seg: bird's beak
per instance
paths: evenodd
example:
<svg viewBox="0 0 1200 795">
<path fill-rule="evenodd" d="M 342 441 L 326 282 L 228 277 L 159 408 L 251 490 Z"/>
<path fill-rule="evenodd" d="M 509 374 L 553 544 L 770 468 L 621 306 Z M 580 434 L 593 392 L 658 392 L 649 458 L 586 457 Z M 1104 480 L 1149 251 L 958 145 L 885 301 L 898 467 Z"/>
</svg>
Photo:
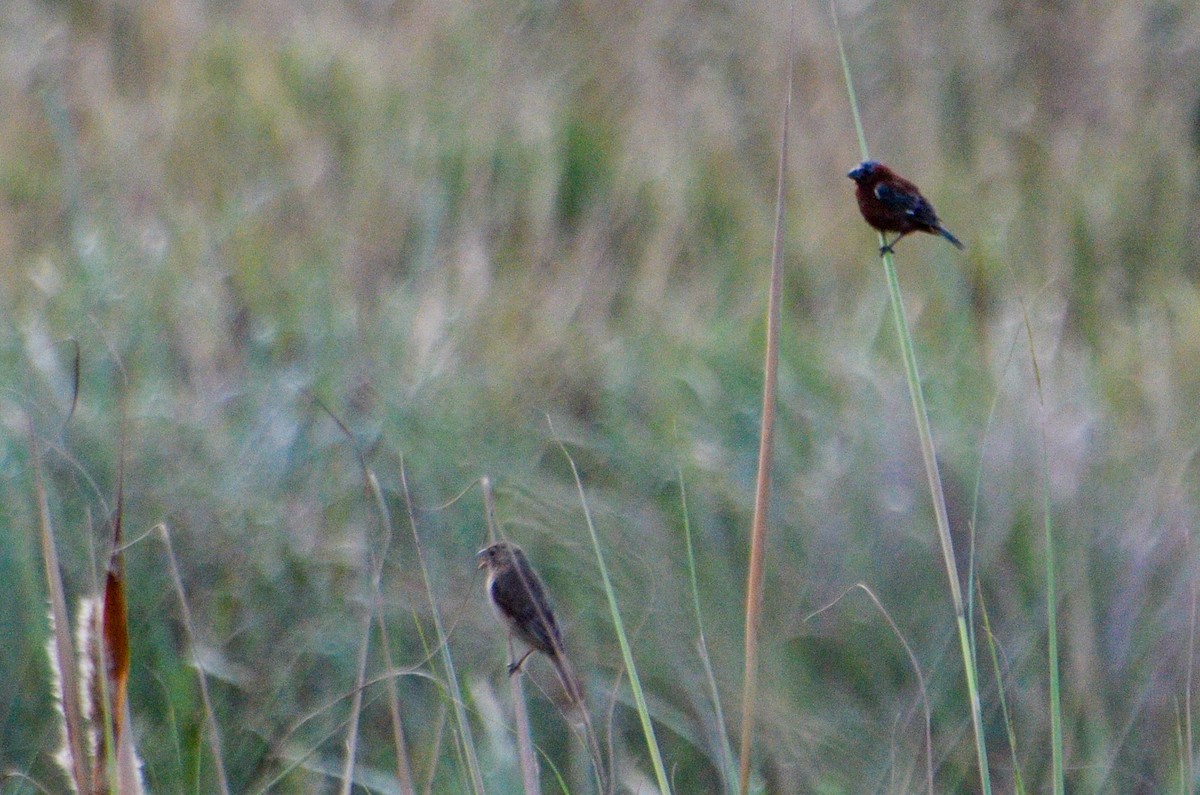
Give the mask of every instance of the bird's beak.
<svg viewBox="0 0 1200 795">
<path fill-rule="evenodd" d="M 487 564 L 487 560 L 485 556 L 488 549 L 484 549 L 479 551 L 476 555 L 477 564 L 477 568 L 484 568 Z"/>
<path fill-rule="evenodd" d="M 847 177 L 853 180 L 857 181 L 864 176 L 864 172 L 863 167 L 859 165 L 849 172 L 848 171 Z"/>
</svg>

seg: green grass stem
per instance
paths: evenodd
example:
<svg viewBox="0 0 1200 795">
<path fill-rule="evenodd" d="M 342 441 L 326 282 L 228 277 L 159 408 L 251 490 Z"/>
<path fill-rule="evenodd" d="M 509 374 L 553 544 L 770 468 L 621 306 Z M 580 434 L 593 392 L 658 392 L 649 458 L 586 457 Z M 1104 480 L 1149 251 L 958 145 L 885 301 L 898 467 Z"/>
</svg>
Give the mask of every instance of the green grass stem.
<svg viewBox="0 0 1200 795">
<path fill-rule="evenodd" d="M 1063 795 L 1065 791 L 1064 748 L 1060 674 L 1058 647 L 1056 579 L 1053 524 L 1049 486 L 1048 445 L 1046 429 L 1046 412 L 1044 390 L 1028 310 L 1024 299 L 1019 298 L 1040 414 L 1039 421 L 1041 478 L 1042 492 L 1041 496 L 1044 530 L 1047 626 L 1047 662 L 1049 678 L 1049 708 L 1051 723 L 1052 789 L 1053 795 Z M 1013 284 L 1017 283 L 1015 270 L 1009 265 L 1008 270 Z"/>
<path fill-rule="evenodd" d="M 202 666 L 196 650 L 194 623 L 184 588 L 182 577 L 174 551 L 168 527 L 165 523 L 161 523 L 156 527 L 162 540 L 173 586 L 179 600 L 181 621 L 188 655 L 191 659 L 196 672 L 207 731 L 207 738 L 213 759 L 218 789 L 222 795 L 229 795 L 230 788 L 222 754 L 221 734 L 207 683 L 207 675 Z"/>
<path fill-rule="evenodd" d="M 934 791 L 932 752 L 931 709 L 924 677 L 919 662 L 911 645 L 882 602 L 868 585 L 860 582 L 853 585 L 846 589 L 830 603 L 805 617 L 806 623 L 816 616 L 829 610 L 843 599 L 852 591 L 858 589 L 864 592 L 884 618 L 906 653 L 918 682 L 924 713 L 925 772 L 927 792 L 932 795 Z"/>
<path fill-rule="evenodd" d="M 978 676 L 961 586 L 959 582 L 945 498 L 912 339 L 905 313 L 902 295 L 895 267 L 893 254 L 889 251 L 881 257 L 888 288 L 893 317 L 898 337 L 934 510 L 938 537 L 941 547 L 952 598 L 968 690 L 982 793 L 990 795 L 991 786 L 978 685 Z M 864 161 L 870 158 L 855 92 L 848 58 L 846 54 L 835 2 L 831 0 L 830 6 L 842 69 L 861 153 Z M 885 236 L 879 233 L 881 247 L 887 243 Z"/>
<path fill-rule="evenodd" d="M 694 549 L 688 509 L 686 486 L 681 468 L 677 468 L 684 532 L 692 599 L 697 628 L 697 650 L 705 671 L 715 712 L 716 730 L 720 742 L 722 778 L 726 791 L 735 792 L 730 772 L 734 769 L 732 751 L 728 738 L 724 713 L 712 668 L 706 640 Z"/>
<path fill-rule="evenodd" d="M 630 685 L 657 782 L 662 795 L 670 795 L 672 790 L 658 745 L 652 721 L 630 646 L 598 536 L 590 511 L 576 463 L 563 442 L 556 436 L 550 423 L 551 432 L 570 466 L 597 561 L 611 616 L 622 654 L 624 665 L 629 677 Z"/>
<path fill-rule="evenodd" d="M 1186 750 L 1185 763 L 1188 788 L 1185 792 L 1190 792 L 1195 783 L 1192 707 L 1193 680 L 1195 660 L 1196 630 L 1198 597 L 1194 567 L 1188 567 L 1190 602 L 1187 658 L 1187 668 L 1185 680 L 1184 703 L 1184 721 Z M 1186 560 L 1192 560 L 1191 549 L 1191 535 L 1189 530 L 1185 549 L 1190 550 Z"/>
<path fill-rule="evenodd" d="M 1009 711 L 999 652 L 999 644 L 992 631 L 989 617 L 981 590 L 978 601 L 984 635 L 995 675 L 998 699 L 1009 744 L 1014 779 L 1013 784 L 1015 795 L 1025 795 L 1026 789 L 1024 785 L 1017 745 L 1015 727 Z"/>
<path fill-rule="evenodd" d="M 407 513 L 424 585 L 430 604 L 430 609 L 452 699 L 460 741 L 459 745 L 473 793 L 483 795 L 484 789 L 478 757 L 468 718 L 462 700 L 462 691 L 432 588 L 421 540 L 417 530 L 405 468 L 402 459 L 400 469 L 400 476 Z"/>
<path fill-rule="evenodd" d="M 1057 607 L 1053 525 L 1050 506 L 1048 456 L 1044 416 L 1042 426 L 1042 470 L 1045 553 L 1047 627 L 1048 640 L 1047 647 L 1050 694 L 1051 743 L 1054 795 L 1063 795 L 1065 787 L 1060 675 L 1058 658 Z M 1039 383 L 1039 401 L 1041 392 Z"/>
</svg>

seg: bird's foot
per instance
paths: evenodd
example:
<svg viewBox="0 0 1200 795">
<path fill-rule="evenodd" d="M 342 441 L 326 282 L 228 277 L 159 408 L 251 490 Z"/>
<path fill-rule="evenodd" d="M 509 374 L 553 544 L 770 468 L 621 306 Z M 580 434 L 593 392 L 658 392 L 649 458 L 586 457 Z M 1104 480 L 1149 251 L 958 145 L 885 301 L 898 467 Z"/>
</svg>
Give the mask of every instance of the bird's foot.
<svg viewBox="0 0 1200 795">
<path fill-rule="evenodd" d="M 533 650 L 529 650 L 518 660 L 508 665 L 508 673 L 510 677 L 522 670 L 522 666 L 532 653 Z"/>
<path fill-rule="evenodd" d="M 887 254 L 894 254 L 894 250 L 891 244 L 880 246 L 879 252 L 881 257 Z"/>
</svg>

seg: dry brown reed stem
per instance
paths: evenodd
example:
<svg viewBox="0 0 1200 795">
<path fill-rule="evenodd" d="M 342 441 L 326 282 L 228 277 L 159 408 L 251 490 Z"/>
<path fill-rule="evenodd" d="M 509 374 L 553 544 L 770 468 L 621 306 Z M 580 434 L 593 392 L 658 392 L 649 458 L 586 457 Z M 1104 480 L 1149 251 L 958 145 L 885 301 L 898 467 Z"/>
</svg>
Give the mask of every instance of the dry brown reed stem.
<svg viewBox="0 0 1200 795">
<path fill-rule="evenodd" d="M 784 232 L 785 180 L 787 169 L 787 147 L 792 90 L 793 46 L 789 36 L 788 77 L 783 117 L 777 185 L 775 229 L 771 264 L 767 319 L 767 330 L 761 426 L 746 598 L 745 643 L 745 666 L 743 688 L 739 780 L 739 791 L 744 795 L 748 794 L 752 750 L 753 718 L 758 686 L 758 638 L 763 590 L 763 558 L 766 541 L 767 517 L 769 509 L 774 430 L 782 292 L 782 253 Z"/>
<path fill-rule="evenodd" d="M 415 789 L 400 710 L 399 697 L 394 678 L 388 676 L 385 680 L 388 697 L 389 712 L 393 731 L 393 740 L 396 751 L 397 782 L 402 795 L 415 795 Z M 377 603 L 375 610 L 376 620 L 379 630 L 385 669 L 389 671 L 395 668 L 391 653 L 390 638 L 380 604 Z M 381 596 L 377 590 L 375 597 L 377 602 L 381 600 Z"/>
<path fill-rule="evenodd" d="M 522 777 L 525 795 L 540 795 L 540 775 L 533 746 L 531 730 L 523 687 L 523 676 L 509 676 Z M 495 513 L 495 498 L 490 478 L 485 475 L 481 480 L 489 545 L 499 541 Z M 515 659 L 515 650 L 513 640 L 509 635 L 507 647 L 509 659 Z"/>
</svg>

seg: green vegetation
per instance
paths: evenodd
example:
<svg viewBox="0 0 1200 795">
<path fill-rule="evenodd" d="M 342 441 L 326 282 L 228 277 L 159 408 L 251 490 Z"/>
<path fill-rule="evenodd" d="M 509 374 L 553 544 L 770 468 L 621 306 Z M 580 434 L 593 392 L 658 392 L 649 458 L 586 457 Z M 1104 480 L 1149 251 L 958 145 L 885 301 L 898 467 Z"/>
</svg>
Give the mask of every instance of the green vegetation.
<svg viewBox="0 0 1200 795">
<path fill-rule="evenodd" d="M 124 555 L 132 654 L 128 697 L 149 792 L 217 792 L 208 719 L 191 652 L 204 672 L 231 792 L 336 790 L 377 558 L 391 524 L 357 730 L 356 793 L 397 791 L 390 672 L 414 781 L 436 793 L 471 791 L 475 755 L 486 793 L 521 792 L 503 634 L 488 610 L 472 555 L 488 539 L 480 477 L 495 484 L 496 519 L 545 577 L 604 744 L 610 727 L 624 785 L 658 781 L 621 650 L 627 641 L 670 787 L 677 793 L 725 792 L 737 769 L 747 554 L 756 465 L 788 9 L 714 4 L 201 3 L 114 4 L 13 0 L 0 19 L 0 368 L 0 584 L 0 792 L 63 791 L 46 653 L 48 603 L 27 419 L 36 429 L 69 611 L 102 580 L 126 412 Z M 1194 790 L 1189 666 L 1197 570 L 1191 535 L 1200 514 L 1200 285 L 1197 276 L 1200 74 L 1196 11 L 1185 3 L 1031 6 L 905 2 L 841 8 L 841 23 L 871 153 L 915 178 L 968 249 L 907 237 L 895 258 L 937 453 L 964 598 L 969 600 L 992 791 L 1047 791 L 1055 775 L 1047 642 L 1046 526 L 1054 530 L 1063 772 L 1070 793 Z M 857 582 L 866 583 L 911 648 L 928 692 L 936 791 L 973 792 L 980 780 L 959 637 L 875 235 L 859 219 L 845 173 L 860 158 L 826 3 L 799 7 L 787 184 L 784 299 L 753 765 L 754 781 L 773 794 L 925 791 L 925 707 L 908 652 L 875 605 L 859 593 L 819 612 Z M 531 658 L 525 690 L 546 793 L 591 791 L 587 753 L 565 725 L 551 667 Z M 160 523 L 168 531 L 191 619 L 186 624 Z M 74 341 L 82 351 L 78 403 L 72 414 Z M 431 597 L 450 645 L 439 649 Z"/>
</svg>

